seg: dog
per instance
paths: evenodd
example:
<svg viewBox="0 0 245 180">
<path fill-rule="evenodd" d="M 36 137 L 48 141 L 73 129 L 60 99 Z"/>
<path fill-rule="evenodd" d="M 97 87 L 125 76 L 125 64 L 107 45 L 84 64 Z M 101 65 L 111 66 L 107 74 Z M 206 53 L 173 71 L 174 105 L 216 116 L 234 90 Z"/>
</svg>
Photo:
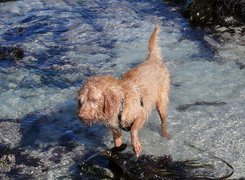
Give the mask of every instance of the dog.
<svg viewBox="0 0 245 180">
<path fill-rule="evenodd" d="M 139 130 L 142 128 L 153 108 L 155 106 L 160 116 L 162 133 L 163 137 L 170 139 L 170 136 L 167 130 L 166 118 L 169 100 L 170 86 L 170 76 L 167 67 L 162 58 L 160 49 L 157 42 L 157 37 L 160 30 L 159 27 L 156 27 L 150 37 L 148 44 L 148 54 L 146 60 L 141 64 L 136 67 L 131 69 L 119 78 L 109 75 L 96 76 L 88 78 L 83 84 L 82 88 L 79 90 L 77 98 L 78 104 L 78 110 L 77 114 L 79 119 L 84 123 L 88 125 L 91 125 L 95 123 L 102 123 L 109 127 L 112 131 L 115 147 L 120 147 L 122 144 L 122 139 L 121 130 L 130 131 L 131 135 L 131 141 L 133 150 L 136 156 L 139 156 L 142 151 L 142 147 L 139 136 Z"/>
</svg>

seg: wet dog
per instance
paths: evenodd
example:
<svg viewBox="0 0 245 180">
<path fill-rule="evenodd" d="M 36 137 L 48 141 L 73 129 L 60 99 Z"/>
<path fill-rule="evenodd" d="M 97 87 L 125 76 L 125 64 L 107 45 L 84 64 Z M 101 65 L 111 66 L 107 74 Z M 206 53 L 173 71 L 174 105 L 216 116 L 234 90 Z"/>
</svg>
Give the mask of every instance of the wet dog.
<svg viewBox="0 0 245 180">
<path fill-rule="evenodd" d="M 170 84 L 170 79 L 168 70 L 162 58 L 160 49 L 157 43 L 157 36 L 160 29 L 156 26 L 149 40 L 148 47 L 148 55 L 145 61 L 141 64 L 125 73 L 120 79 L 109 75 L 92 77 L 86 80 L 83 85 L 77 96 L 78 104 L 78 116 L 80 120 L 86 124 L 90 125 L 94 123 L 103 123 L 111 128 L 113 135 L 115 148 L 121 146 L 122 140 L 121 130 L 126 130 L 131 132 L 131 142 L 135 153 L 138 157 L 142 150 L 142 146 L 138 135 L 139 131 L 143 126 L 154 106 L 157 108 L 161 121 L 162 135 L 169 140 L 170 137 L 167 131 L 166 121 L 167 109 L 169 100 Z"/>
</svg>

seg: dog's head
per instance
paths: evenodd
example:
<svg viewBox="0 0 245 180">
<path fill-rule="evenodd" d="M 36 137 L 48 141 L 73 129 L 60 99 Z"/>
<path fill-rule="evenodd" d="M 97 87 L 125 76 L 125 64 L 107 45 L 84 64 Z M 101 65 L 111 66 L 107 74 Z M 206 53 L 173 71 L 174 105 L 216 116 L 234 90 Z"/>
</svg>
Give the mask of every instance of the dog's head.
<svg viewBox="0 0 245 180">
<path fill-rule="evenodd" d="M 109 76 L 98 76 L 89 79 L 84 83 L 80 91 L 79 91 L 77 99 L 78 103 L 78 116 L 80 120 L 86 124 L 90 125 L 96 122 L 101 122 L 105 123 L 110 124 L 112 120 L 116 118 L 119 112 L 121 99 L 122 99 L 122 93 L 121 88 L 119 84 L 119 80 L 113 77 Z"/>
</svg>

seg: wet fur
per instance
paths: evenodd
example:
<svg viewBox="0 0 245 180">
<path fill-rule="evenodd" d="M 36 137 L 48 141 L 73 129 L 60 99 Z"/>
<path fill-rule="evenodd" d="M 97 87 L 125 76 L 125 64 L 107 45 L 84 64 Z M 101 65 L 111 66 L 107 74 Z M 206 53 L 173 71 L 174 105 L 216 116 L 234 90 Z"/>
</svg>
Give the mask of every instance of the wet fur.
<svg viewBox="0 0 245 180">
<path fill-rule="evenodd" d="M 115 147 L 119 147 L 122 143 L 121 129 L 119 128 L 118 117 L 119 113 L 121 112 L 120 126 L 125 127 L 132 126 L 130 132 L 133 149 L 136 155 L 140 154 L 142 150 L 142 146 L 139 137 L 138 132 L 143 126 L 154 106 L 156 107 L 160 116 L 162 124 L 162 130 L 163 136 L 169 139 L 170 137 L 167 131 L 166 121 L 168 102 L 169 102 L 170 80 L 167 67 L 164 63 L 157 42 L 157 36 L 160 29 L 156 26 L 151 36 L 148 45 L 148 55 L 145 62 L 127 72 L 119 79 L 112 76 L 98 76 L 92 77 L 85 81 L 78 95 L 77 99 L 79 103 L 78 112 L 78 116 L 81 121 L 87 124 L 92 124 L 98 122 L 102 122 L 111 128 L 113 133 Z"/>
</svg>

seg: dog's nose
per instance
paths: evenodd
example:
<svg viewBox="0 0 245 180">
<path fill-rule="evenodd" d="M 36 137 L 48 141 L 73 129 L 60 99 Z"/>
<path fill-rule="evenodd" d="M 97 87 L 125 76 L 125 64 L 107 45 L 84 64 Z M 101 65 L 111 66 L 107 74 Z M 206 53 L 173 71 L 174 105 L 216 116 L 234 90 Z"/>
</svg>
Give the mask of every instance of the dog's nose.
<svg viewBox="0 0 245 180">
<path fill-rule="evenodd" d="M 91 118 L 91 116 L 87 113 L 86 112 L 86 111 L 79 110 L 81 111 L 78 112 L 78 116 L 81 120 L 85 121 Z"/>
<path fill-rule="evenodd" d="M 84 113 L 80 112 L 78 112 L 78 117 L 81 119 L 85 119 L 85 117 Z"/>
</svg>

